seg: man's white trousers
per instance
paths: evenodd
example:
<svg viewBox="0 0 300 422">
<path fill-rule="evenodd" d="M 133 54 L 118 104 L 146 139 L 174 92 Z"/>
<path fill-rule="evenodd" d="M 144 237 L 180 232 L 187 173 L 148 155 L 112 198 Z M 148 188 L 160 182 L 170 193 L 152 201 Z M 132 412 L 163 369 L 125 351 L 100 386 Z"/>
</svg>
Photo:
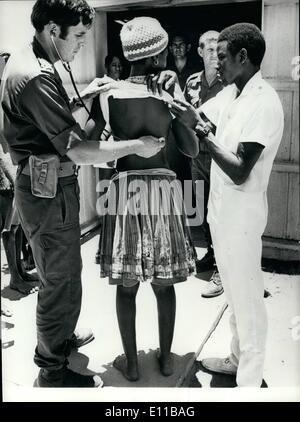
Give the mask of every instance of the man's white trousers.
<svg viewBox="0 0 300 422">
<path fill-rule="evenodd" d="M 262 244 L 261 238 L 267 222 L 267 201 L 265 193 L 247 193 L 226 188 L 218 205 L 219 211 L 217 219 L 210 219 L 210 225 L 216 261 L 229 307 L 232 336 L 230 360 L 237 366 L 237 386 L 260 387 L 262 382 L 267 331 L 267 316 L 264 301 L 264 289 L 263 276 L 261 268 Z"/>
</svg>

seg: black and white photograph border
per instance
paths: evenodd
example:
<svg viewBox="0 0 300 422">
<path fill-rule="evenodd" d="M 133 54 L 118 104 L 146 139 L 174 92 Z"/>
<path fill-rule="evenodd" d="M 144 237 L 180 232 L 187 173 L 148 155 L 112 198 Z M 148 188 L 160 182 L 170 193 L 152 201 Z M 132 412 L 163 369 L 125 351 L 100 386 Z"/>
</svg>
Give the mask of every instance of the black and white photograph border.
<svg viewBox="0 0 300 422">
<path fill-rule="evenodd" d="M 68 359 L 70 368 L 82 374 L 99 374 L 104 382 L 104 387 L 96 389 L 46 389 L 34 387 L 40 369 L 32 362 L 36 345 L 36 316 L 37 292 L 26 295 L 10 288 L 11 279 L 3 242 L 1 242 L 1 296 L 2 402 L 142 402 L 287 401 L 300 402 L 300 302 L 299 143 L 299 0 L 230 1 L 223 0 L 87 0 L 96 9 L 96 16 L 92 29 L 88 32 L 86 45 L 78 54 L 71 66 L 78 90 L 82 90 L 95 78 L 105 75 L 104 58 L 111 52 L 123 52 L 116 31 L 122 22 L 137 16 L 149 16 L 157 18 L 168 32 L 181 31 L 188 35 L 192 45 L 190 55 L 194 65 L 204 69 L 197 53 L 199 35 L 210 29 L 220 31 L 231 24 L 248 21 L 255 24 L 261 29 L 266 41 L 266 52 L 262 65 L 262 75 L 276 90 L 282 103 L 285 120 L 283 137 L 273 166 L 268 189 L 269 217 L 263 240 L 262 263 L 268 321 L 268 335 L 262 388 L 236 388 L 235 377 L 211 372 L 202 366 L 201 360 L 213 356 L 222 358 L 230 354 L 230 329 L 228 309 L 224 294 L 209 298 L 201 296 L 213 274 L 212 269 L 189 276 L 188 282 L 176 284 L 176 319 L 172 351 L 174 355 L 175 371 L 169 378 L 161 375 L 157 358 L 159 344 L 157 311 L 155 298 L 147 282 L 140 286 L 136 301 L 137 310 L 136 331 L 140 378 L 137 382 L 129 382 L 113 366 L 114 358 L 123 353 L 115 308 L 116 296 L 115 288 L 109 285 L 106 279 L 100 278 L 99 266 L 95 261 L 99 241 L 100 221 L 96 206 L 99 180 L 98 169 L 92 166 L 84 166 L 79 169 L 82 272 L 82 306 L 78 326 L 79 330 L 92 329 L 95 339 L 72 352 Z M 31 41 L 34 33 L 30 20 L 34 0 L 0 0 L 0 51 L 10 53 Z M 204 257 L 207 251 L 203 234 L 197 227 L 191 227 L 198 260 Z M 68 73 L 58 62 L 56 67 L 70 97 L 75 95 Z M 82 107 L 73 115 L 83 129 L 87 118 L 86 111 Z M 35 270 L 29 265 L 27 273 L 32 274 Z M 1 61 L 0 74 L 4 67 Z"/>
</svg>

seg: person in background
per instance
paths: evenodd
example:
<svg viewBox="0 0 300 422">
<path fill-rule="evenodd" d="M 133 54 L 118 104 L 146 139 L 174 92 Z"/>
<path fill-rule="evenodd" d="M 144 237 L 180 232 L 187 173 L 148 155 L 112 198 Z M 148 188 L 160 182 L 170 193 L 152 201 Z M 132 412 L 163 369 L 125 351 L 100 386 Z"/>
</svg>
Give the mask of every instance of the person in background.
<svg viewBox="0 0 300 422">
<path fill-rule="evenodd" d="M 36 292 L 38 289 L 38 284 L 39 280 L 37 274 L 30 274 L 26 272 L 21 259 L 22 230 L 14 202 L 14 191 L 15 169 L 8 153 L 4 154 L 2 147 L 0 142 L 0 203 L 1 223 L 0 225 L 3 244 L 7 260 L 8 267 L 10 274 L 10 278 L 9 287 L 25 295 Z"/>
<path fill-rule="evenodd" d="M 189 52 L 191 48 L 191 44 L 188 39 L 187 35 L 182 33 L 176 32 L 171 35 L 169 45 L 169 50 L 171 54 L 171 60 L 168 69 L 175 71 L 178 77 L 180 87 L 183 92 L 186 82 L 190 75 L 191 75 L 197 71 L 199 71 L 200 67 L 192 63 L 189 56 Z"/>
<path fill-rule="evenodd" d="M 113 54 L 108 54 L 105 58 L 105 63 L 104 61 L 107 76 L 117 81 L 121 79 L 122 79 L 123 66 L 120 58 L 116 55 L 112 53 Z"/>
<path fill-rule="evenodd" d="M 200 69 L 201 68 L 191 63 L 189 53 L 191 49 L 191 44 L 186 34 L 181 32 L 173 32 L 170 37 L 169 43 L 170 59 L 167 68 L 176 73 L 181 91 L 183 92 L 188 77 Z M 191 158 L 186 156 L 179 151 L 176 147 L 174 148 L 175 142 L 170 143 L 169 161 L 171 169 L 174 170 L 183 187 L 185 181 L 192 181 L 192 162 Z M 172 132 L 169 136 L 173 136 Z"/>
<path fill-rule="evenodd" d="M 20 223 L 14 201 L 14 182 L 16 174 L 16 169 L 11 160 L 8 150 L 8 146 L 4 138 L 2 133 L 0 133 L 0 205 L 1 221 L 0 225 L 3 245 L 7 260 L 8 267 L 10 274 L 10 279 L 9 288 L 16 290 L 25 295 L 36 292 L 38 289 L 37 285 L 39 280 L 36 274 L 27 274 L 27 269 L 21 259 L 21 249 L 23 232 Z M 2 82 L 2 75 L 6 64 L 11 54 L 3 50 L 0 54 L 1 63 L 0 66 L 1 78 L 0 87 Z"/>
<path fill-rule="evenodd" d="M 207 101 L 217 95 L 223 88 L 223 84 L 217 73 L 217 43 L 219 32 L 211 30 L 202 34 L 199 39 L 198 54 L 202 58 L 204 65 L 204 70 L 190 76 L 187 81 L 184 92 L 186 100 L 196 108 L 198 108 Z M 210 230 L 207 220 L 207 209 L 210 185 L 210 178 L 211 156 L 205 143 L 199 143 L 199 155 L 192 161 L 192 172 L 193 184 L 197 183 L 201 180 L 204 184 L 204 194 L 201 200 L 204 205 L 204 214 L 202 227 L 207 245 L 207 252 L 204 257 L 196 262 L 197 273 L 215 269 L 208 285 L 202 293 L 202 296 L 208 298 L 218 296 L 223 293 L 223 289 L 220 277 L 217 269 L 215 266 L 215 259 Z"/>
<path fill-rule="evenodd" d="M 7 219 L 11 212 L 13 198 L 13 194 L 14 176 L 13 171 L 11 171 L 11 164 L 5 160 L 5 156 L 0 142 L 0 237 L 4 229 L 7 224 Z M 9 317 L 13 316 L 11 311 L 2 298 L 1 301 L 1 315 Z M 1 266 L 1 255 L 0 257 L 0 268 Z M 9 267 L 10 273 L 11 271 Z"/>
</svg>

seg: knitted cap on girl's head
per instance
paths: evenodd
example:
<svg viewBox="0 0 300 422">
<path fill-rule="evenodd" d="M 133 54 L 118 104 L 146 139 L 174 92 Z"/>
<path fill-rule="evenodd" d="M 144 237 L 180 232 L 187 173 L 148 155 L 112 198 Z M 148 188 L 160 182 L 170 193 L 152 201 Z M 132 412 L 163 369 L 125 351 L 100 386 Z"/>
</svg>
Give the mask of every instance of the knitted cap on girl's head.
<svg viewBox="0 0 300 422">
<path fill-rule="evenodd" d="M 156 19 L 149 17 L 137 17 L 124 24 L 120 33 L 121 41 L 124 55 L 127 60 L 134 61 L 154 56 L 160 53 L 167 47 L 168 41 L 168 35 L 167 33 Z"/>
</svg>

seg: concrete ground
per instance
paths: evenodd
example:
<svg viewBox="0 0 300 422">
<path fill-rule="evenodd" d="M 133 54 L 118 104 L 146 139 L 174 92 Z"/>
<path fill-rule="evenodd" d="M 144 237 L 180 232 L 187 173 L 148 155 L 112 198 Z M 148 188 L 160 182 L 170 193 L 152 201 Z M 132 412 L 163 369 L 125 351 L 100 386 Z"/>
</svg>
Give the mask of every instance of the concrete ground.
<svg viewBox="0 0 300 422">
<path fill-rule="evenodd" d="M 268 389 L 252 390 L 249 396 L 244 389 L 227 389 L 235 386 L 235 380 L 227 376 L 217 376 L 207 372 L 201 366 L 200 359 L 210 356 L 224 357 L 228 354 L 230 335 L 228 321 L 228 311 L 226 310 L 212 335 L 203 346 L 204 340 L 213 325 L 225 302 L 224 295 L 211 299 L 202 299 L 201 293 L 211 273 L 204 273 L 176 286 L 177 310 L 175 332 L 172 350 L 175 355 L 176 371 L 171 377 L 164 377 L 160 374 L 156 356 L 156 350 L 158 346 L 158 332 L 156 302 L 150 286 L 141 284 L 137 298 L 137 341 L 139 353 L 140 381 L 133 383 L 126 381 L 112 365 L 114 358 L 123 352 L 119 334 L 115 310 L 115 288 L 108 285 L 107 279 L 99 279 L 99 267 L 93 262 L 97 246 L 98 236 L 81 246 L 84 265 L 83 274 L 83 300 L 79 326 L 92 328 L 96 339 L 91 343 L 72 353 L 69 365 L 75 370 L 82 373 L 99 373 L 104 381 L 104 389 L 69 389 L 51 391 L 33 387 L 38 371 L 33 362 L 36 335 L 35 322 L 35 310 L 37 294 L 25 297 L 9 288 L 9 277 L 3 250 L 1 250 L 2 266 L 2 300 L 13 312 L 13 317 L 2 317 L 2 367 L 3 401 L 181 401 L 218 400 L 235 401 L 242 400 L 259 401 L 264 397 L 268 400 L 277 400 L 300 401 L 300 276 L 264 273 L 265 285 L 270 294 L 266 301 L 269 317 L 269 331 L 264 379 Z M 197 251 L 199 259 L 204 255 L 205 249 L 198 247 Z"/>
</svg>

